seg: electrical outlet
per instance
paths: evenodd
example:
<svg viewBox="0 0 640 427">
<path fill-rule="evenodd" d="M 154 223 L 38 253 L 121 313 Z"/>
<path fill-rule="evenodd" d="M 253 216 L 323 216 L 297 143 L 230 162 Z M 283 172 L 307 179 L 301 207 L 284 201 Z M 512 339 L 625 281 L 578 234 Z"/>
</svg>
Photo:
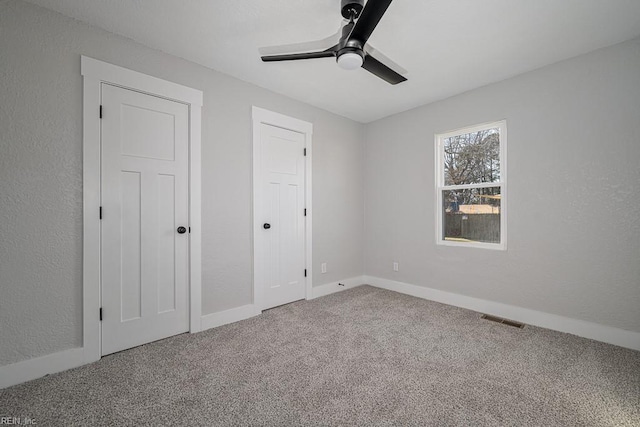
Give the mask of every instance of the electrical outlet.
<svg viewBox="0 0 640 427">
<path fill-rule="evenodd" d="M 327 263 L 325 262 L 326 263 L 321 263 L 321 272 L 322 274 L 327 273 Z"/>
<path fill-rule="evenodd" d="M 394 261 L 393 264 L 393 271 L 398 272 L 399 270 L 399 263 Z"/>
</svg>

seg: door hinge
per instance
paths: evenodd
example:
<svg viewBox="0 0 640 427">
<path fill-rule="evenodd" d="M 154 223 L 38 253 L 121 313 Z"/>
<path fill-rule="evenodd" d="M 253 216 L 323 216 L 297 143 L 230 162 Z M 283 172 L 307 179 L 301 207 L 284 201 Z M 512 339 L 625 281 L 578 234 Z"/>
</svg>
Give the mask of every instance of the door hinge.
<svg viewBox="0 0 640 427">
<path fill-rule="evenodd" d="M 307 150 L 305 147 L 303 151 L 304 155 L 305 157 L 307 154 Z"/>
<path fill-rule="evenodd" d="M 307 216 L 307 210 L 305 207 L 304 212 L 304 216 Z"/>
<path fill-rule="evenodd" d="M 103 107 L 101 104 L 99 107 L 99 118 L 102 119 L 103 117 Z"/>
<path fill-rule="evenodd" d="M 191 233 L 191 229 L 189 226 L 188 229 L 189 235 Z"/>
<path fill-rule="evenodd" d="M 102 206 L 100 206 L 99 209 L 99 219 L 102 220 Z"/>
<path fill-rule="evenodd" d="M 101 306 L 99 309 L 99 320 L 102 321 L 103 319 L 103 310 Z"/>
<path fill-rule="evenodd" d="M 307 277 L 307 269 L 304 269 L 304 277 Z"/>
</svg>

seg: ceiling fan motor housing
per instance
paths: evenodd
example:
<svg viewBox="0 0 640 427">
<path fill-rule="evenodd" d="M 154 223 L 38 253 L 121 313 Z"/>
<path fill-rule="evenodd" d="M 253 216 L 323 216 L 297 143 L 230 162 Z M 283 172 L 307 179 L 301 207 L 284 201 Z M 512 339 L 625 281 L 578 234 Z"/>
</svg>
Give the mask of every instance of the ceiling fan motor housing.
<svg viewBox="0 0 640 427">
<path fill-rule="evenodd" d="M 342 16 L 346 19 L 357 19 L 362 11 L 363 10 L 365 1 L 363 0 L 341 0 L 341 12 Z"/>
<path fill-rule="evenodd" d="M 365 54 L 364 53 L 364 49 L 362 43 L 356 39 L 349 39 L 349 35 L 353 27 L 353 23 L 343 26 L 343 34 L 338 45 L 338 49 L 336 53 L 336 61 L 343 69 L 355 69 L 360 67 L 363 63 Z"/>
</svg>

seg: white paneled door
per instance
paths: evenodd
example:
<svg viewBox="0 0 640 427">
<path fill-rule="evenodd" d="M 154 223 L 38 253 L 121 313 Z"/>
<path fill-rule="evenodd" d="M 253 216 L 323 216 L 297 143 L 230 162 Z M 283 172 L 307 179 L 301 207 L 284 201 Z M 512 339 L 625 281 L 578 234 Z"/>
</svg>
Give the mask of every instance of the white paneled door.
<svg viewBox="0 0 640 427">
<path fill-rule="evenodd" d="M 260 267 L 256 274 L 260 276 L 263 305 L 260 309 L 266 309 L 305 298 L 306 291 L 305 274 L 305 134 L 266 124 L 259 123 L 260 177 L 260 205 L 257 232 L 255 237 L 256 253 L 260 258 Z"/>
<path fill-rule="evenodd" d="M 189 116 L 188 105 L 102 83 L 101 157 L 102 161 L 101 179 L 102 215 L 101 227 L 102 323 L 102 354 L 104 355 L 184 332 L 189 331 L 188 286 L 188 161 Z"/>
</svg>

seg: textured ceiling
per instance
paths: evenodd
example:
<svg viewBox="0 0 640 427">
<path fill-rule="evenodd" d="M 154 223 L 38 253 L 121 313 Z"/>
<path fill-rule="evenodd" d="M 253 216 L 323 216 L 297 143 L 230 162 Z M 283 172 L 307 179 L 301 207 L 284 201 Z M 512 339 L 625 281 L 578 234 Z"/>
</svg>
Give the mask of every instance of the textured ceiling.
<svg viewBox="0 0 640 427">
<path fill-rule="evenodd" d="M 557 61 L 640 36 L 640 0 L 397 0 L 393 2 L 369 41 L 371 45 L 408 71 L 406 82 L 393 87 L 363 70 L 347 71 L 340 69 L 332 58 L 284 63 L 261 63 L 258 51 L 260 47 L 322 39 L 336 32 L 341 23 L 340 0 L 36 0 L 28 1 L 132 39 L 147 46 L 181 57 L 299 100 L 361 122 L 368 122 L 516 75 Z"/>
</svg>

